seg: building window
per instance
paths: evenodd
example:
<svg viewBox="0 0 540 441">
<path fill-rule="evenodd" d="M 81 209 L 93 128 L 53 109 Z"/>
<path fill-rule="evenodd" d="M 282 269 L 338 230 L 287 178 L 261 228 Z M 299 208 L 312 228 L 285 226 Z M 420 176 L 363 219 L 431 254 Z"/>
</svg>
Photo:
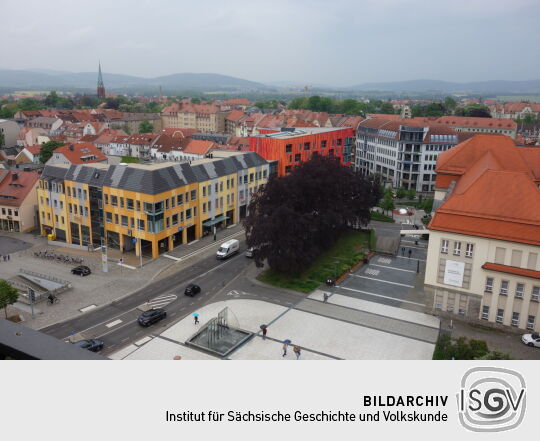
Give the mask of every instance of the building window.
<svg viewBox="0 0 540 441">
<path fill-rule="evenodd" d="M 124 198 L 122 197 L 120 197 L 120 207 L 123 208 L 124 208 Z"/>
<path fill-rule="evenodd" d="M 172 225 L 177 225 L 178 223 L 178 214 L 173 214 L 172 217 Z"/>
<path fill-rule="evenodd" d="M 507 295 L 508 293 L 508 289 L 509 283 L 510 282 L 502 280 L 504 281 L 501 281 L 500 294 L 503 295 Z"/>
<path fill-rule="evenodd" d="M 181 194 L 177 196 L 177 205 L 179 206 L 183 204 L 183 194 Z"/>
<path fill-rule="evenodd" d="M 497 309 L 497 313 L 496 322 L 502 324 L 503 322 L 504 313 L 504 309 Z"/>
<path fill-rule="evenodd" d="M 488 320 L 489 318 L 489 306 L 484 305 L 482 309 L 482 314 L 481 316 L 482 320 Z"/>
<path fill-rule="evenodd" d="M 133 210 L 133 201 L 134 203 L 133 199 L 127 198 L 126 199 L 126 205 L 127 209 L 132 210 Z"/>
<path fill-rule="evenodd" d="M 540 296 L 540 286 L 533 286 L 531 294 L 531 300 L 533 301 L 537 301 L 538 303 Z"/>
<path fill-rule="evenodd" d="M 108 223 L 112 223 L 112 213 L 108 212 L 106 212 L 106 222 Z"/>
<path fill-rule="evenodd" d="M 442 240 L 441 241 L 441 253 L 447 254 L 448 252 L 449 241 L 444 239 Z"/>
<path fill-rule="evenodd" d="M 291 172 L 292 168 L 290 165 L 288 166 L 286 166 L 285 169 L 285 174 L 289 174 Z"/>
<path fill-rule="evenodd" d="M 295 162 L 300 162 L 301 160 L 301 154 L 295 154 Z"/>
<path fill-rule="evenodd" d="M 513 312 L 512 315 L 511 325 L 516 327 L 518 326 L 520 313 L 518 312 Z"/>
<path fill-rule="evenodd" d="M 165 209 L 168 210 L 169 208 L 169 203 L 170 205 L 169 198 L 168 198 L 166 199 L 165 200 Z"/>
<path fill-rule="evenodd" d="M 204 185 L 202 189 L 203 191 L 203 197 L 206 197 L 206 188 Z"/>
<path fill-rule="evenodd" d="M 292 144 L 288 144 L 284 147 L 286 147 L 286 153 L 292 153 Z"/>
<path fill-rule="evenodd" d="M 109 203 L 109 199 L 108 194 L 104 194 L 104 200 L 106 205 L 110 204 Z"/>
<path fill-rule="evenodd" d="M 326 148 L 327 144 L 327 141 L 326 140 L 322 140 L 321 143 L 321 148 Z"/>
<path fill-rule="evenodd" d="M 114 223 L 117 224 L 119 223 L 119 218 L 118 214 L 114 214 Z"/>
<path fill-rule="evenodd" d="M 487 279 L 486 277 L 485 292 L 493 292 L 493 287 L 494 279 L 490 277 L 488 277 Z"/>
<path fill-rule="evenodd" d="M 524 284 L 522 283 L 517 283 L 516 286 L 515 297 L 519 298 L 523 298 L 524 294 Z"/>
<path fill-rule="evenodd" d="M 234 178 L 231 178 L 231 185 L 230 183 L 232 189 L 233 187 L 234 189 Z"/>
<path fill-rule="evenodd" d="M 170 228 L 170 217 L 166 217 L 166 228 Z"/>
<path fill-rule="evenodd" d="M 138 219 L 138 229 L 141 231 L 145 231 L 145 221 L 142 219 Z"/>
<path fill-rule="evenodd" d="M 196 190 L 192 190 L 191 193 L 191 201 L 195 201 L 196 199 Z M 221 183 L 221 187 L 223 184 L 224 183 Z"/>
<path fill-rule="evenodd" d="M 458 256 L 460 256 L 461 252 L 461 242 L 454 242 L 454 246 L 453 255 Z"/>
<path fill-rule="evenodd" d="M 529 314 L 527 321 L 527 329 L 532 330 L 534 329 L 535 317 L 536 316 L 530 315 Z"/>
<path fill-rule="evenodd" d="M 116 206 L 118 205 L 118 200 L 117 196 L 111 195 L 111 205 Z"/>
<path fill-rule="evenodd" d="M 466 251 L 465 256 L 469 258 L 472 258 L 473 254 L 474 246 L 475 245 L 471 243 L 467 243 L 466 247 Z"/>
<path fill-rule="evenodd" d="M 136 203 L 136 210 L 139 211 L 141 210 L 141 202 L 137 200 Z"/>
<path fill-rule="evenodd" d="M 203 203 L 202 208 L 203 213 L 206 213 L 206 203 Z"/>
<path fill-rule="evenodd" d="M 173 196 L 171 199 L 171 207 L 174 208 L 176 207 L 176 198 Z"/>
<path fill-rule="evenodd" d="M 310 150 L 310 142 L 305 142 L 304 145 L 304 150 Z"/>
<path fill-rule="evenodd" d="M 190 208 L 186 210 L 185 215 L 186 220 L 189 219 L 191 219 L 192 215 L 191 212 L 192 214 L 191 208 Z"/>
</svg>

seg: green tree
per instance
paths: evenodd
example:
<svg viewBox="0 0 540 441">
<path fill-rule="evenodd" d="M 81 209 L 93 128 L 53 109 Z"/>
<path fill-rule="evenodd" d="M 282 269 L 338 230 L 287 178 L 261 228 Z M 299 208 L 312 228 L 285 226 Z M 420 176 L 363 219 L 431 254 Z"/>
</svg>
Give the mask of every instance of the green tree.
<svg viewBox="0 0 540 441">
<path fill-rule="evenodd" d="M 416 192 L 414 188 L 409 188 L 411 189 L 408 189 L 406 194 L 408 199 L 412 201 L 414 200 L 416 196 Z"/>
<path fill-rule="evenodd" d="M 482 340 L 468 339 L 464 337 L 459 337 L 453 342 L 448 334 L 443 334 L 437 342 L 433 357 L 436 360 L 469 360 L 480 359 L 488 354 L 489 350 L 486 342 Z"/>
<path fill-rule="evenodd" d="M 139 124 L 139 133 L 151 133 L 154 129 L 153 125 L 148 121 L 146 119 Z"/>
<path fill-rule="evenodd" d="M 392 114 L 394 113 L 394 109 L 392 104 L 388 101 L 384 101 L 381 105 L 380 109 L 380 113 L 385 114 Z"/>
<path fill-rule="evenodd" d="M 399 187 L 396 192 L 396 197 L 399 199 L 401 199 L 405 197 L 407 193 L 407 190 L 405 188 L 401 187 Z"/>
<path fill-rule="evenodd" d="M 44 164 L 51 158 L 52 154 L 53 151 L 57 148 L 63 145 L 64 145 L 64 143 L 57 141 L 49 141 L 43 144 L 42 145 L 40 151 L 40 161 L 43 165 Z"/>
<path fill-rule="evenodd" d="M 421 207 L 426 213 L 431 213 L 433 209 L 434 198 L 428 198 L 422 202 Z"/>
<path fill-rule="evenodd" d="M 447 96 L 444 101 L 444 106 L 447 112 L 447 113 L 451 113 L 456 109 L 457 105 L 457 103 L 455 99 L 450 96 Z"/>
<path fill-rule="evenodd" d="M 17 301 L 19 294 L 17 290 L 8 282 L 4 280 L 0 280 L 0 308 L 4 309 L 6 318 L 7 320 L 7 307 L 12 304 L 13 304 Z"/>
<path fill-rule="evenodd" d="M 392 193 L 385 192 L 382 200 L 380 204 L 380 206 L 388 215 L 388 211 L 394 210 L 395 206 L 393 198 L 391 194 Z"/>
<path fill-rule="evenodd" d="M 201 103 L 201 99 L 199 98 L 195 98 L 197 97 L 193 98 L 192 97 L 191 102 L 194 104 L 199 104 Z"/>
<path fill-rule="evenodd" d="M 488 107 L 482 104 L 469 104 L 462 107 L 457 108 L 455 112 L 456 115 L 461 116 L 476 117 L 491 118 L 491 114 Z"/>
<path fill-rule="evenodd" d="M 59 98 L 56 91 L 51 91 L 44 100 L 44 104 L 48 107 L 56 107 L 58 103 L 59 99 Z"/>
</svg>

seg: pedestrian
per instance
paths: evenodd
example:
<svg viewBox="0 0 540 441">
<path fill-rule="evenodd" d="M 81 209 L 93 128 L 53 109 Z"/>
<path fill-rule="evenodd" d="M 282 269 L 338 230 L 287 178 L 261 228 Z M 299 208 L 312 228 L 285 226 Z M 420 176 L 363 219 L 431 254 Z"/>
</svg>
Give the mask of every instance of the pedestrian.
<svg viewBox="0 0 540 441">
<path fill-rule="evenodd" d="M 327 293 L 324 293 L 323 296 L 323 302 L 326 303 L 327 303 L 328 297 L 329 297 Z"/>
<path fill-rule="evenodd" d="M 262 329 L 263 340 L 265 340 L 266 339 L 267 329 L 266 327 Z"/>
<path fill-rule="evenodd" d="M 199 324 L 199 322 L 198 315 L 195 315 L 194 318 L 194 323 L 195 325 Z"/>
<path fill-rule="evenodd" d="M 287 343 L 284 343 L 283 346 L 283 353 L 282 357 L 285 357 L 287 354 L 287 345 L 288 347 Z"/>
<path fill-rule="evenodd" d="M 401 248 L 402 256 L 404 256 L 405 251 L 405 247 L 403 247 Z"/>
<path fill-rule="evenodd" d="M 10 256 L 8 253 L 7 258 L 8 262 L 10 260 Z"/>
<path fill-rule="evenodd" d="M 408 251 L 408 256 L 410 260 L 412 252 L 412 251 L 410 248 Z"/>
<path fill-rule="evenodd" d="M 300 357 L 301 353 L 301 348 L 298 346 L 294 346 L 293 350 L 296 356 L 297 361 Z"/>
</svg>

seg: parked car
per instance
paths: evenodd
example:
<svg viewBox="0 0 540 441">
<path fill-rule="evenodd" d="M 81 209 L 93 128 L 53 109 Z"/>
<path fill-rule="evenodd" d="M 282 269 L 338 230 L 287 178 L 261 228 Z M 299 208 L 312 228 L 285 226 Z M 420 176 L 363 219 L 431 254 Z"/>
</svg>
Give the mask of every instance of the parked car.
<svg viewBox="0 0 540 441">
<path fill-rule="evenodd" d="M 245 257 L 252 258 L 253 258 L 253 251 L 254 249 L 255 248 L 252 247 L 248 248 L 245 252 Z"/>
<path fill-rule="evenodd" d="M 199 293 L 200 293 L 201 289 L 198 285 L 193 284 L 189 284 L 186 288 L 184 292 L 185 295 L 188 296 L 192 297 Z"/>
<path fill-rule="evenodd" d="M 540 347 L 540 333 L 534 333 L 530 334 L 526 334 L 522 335 L 522 342 L 527 345 L 533 347 Z"/>
<path fill-rule="evenodd" d="M 82 276 L 86 276 L 92 273 L 89 267 L 82 265 L 81 265 L 72 269 L 71 272 L 73 274 Z"/>
<path fill-rule="evenodd" d="M 81 340 L 74 343 L 73 344 L 83 349 L 86 349 L 93 352 L 97 352 L 103 349 L 104 343 L 102 340 L 96 339 L 88 339 L 84 340 Z"/>
<path fill-rule="evenodd" d="M 223 243 L 218 250 L 216 254 L 217 259 L 225 259 L 235 254 L 239 251 L 239 241 L 235 239 L 232 239 L 228 241 Z"/>
<path fill-rule="evenodd" d="M 138 323 L 142 326 L 149 326 L 160 321 L 166 317 L 166 311 L 161 308 L 155 308 L 157 309 L 152 309 L 144 312 L 140 315 L 138 319 Z"/>
</svg>

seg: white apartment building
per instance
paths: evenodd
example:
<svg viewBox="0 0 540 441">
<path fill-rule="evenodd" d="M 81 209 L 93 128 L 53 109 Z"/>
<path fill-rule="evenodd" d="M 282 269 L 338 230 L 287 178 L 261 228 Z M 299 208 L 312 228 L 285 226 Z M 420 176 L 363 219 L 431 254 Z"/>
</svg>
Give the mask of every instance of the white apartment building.
<svg viewBox="0 0 540 441">
<path fill-rule="evenodd" d="M 410 120 L 391 120 L 380 118 L 372 118 L 359 122 L 356 139 L 355 169 L 366 175 L 378 173 L 387 184 L 391 184 L 393 188 L 403 187 L 407 189 L 412 188 L 425 195 L 432 195 L 435 190 L 435 167 L 439 154 L 450 149 L 459 142 L 458 133 L 450 127 L 435 124 L 421 123 Z"/>
</svg>

